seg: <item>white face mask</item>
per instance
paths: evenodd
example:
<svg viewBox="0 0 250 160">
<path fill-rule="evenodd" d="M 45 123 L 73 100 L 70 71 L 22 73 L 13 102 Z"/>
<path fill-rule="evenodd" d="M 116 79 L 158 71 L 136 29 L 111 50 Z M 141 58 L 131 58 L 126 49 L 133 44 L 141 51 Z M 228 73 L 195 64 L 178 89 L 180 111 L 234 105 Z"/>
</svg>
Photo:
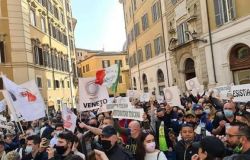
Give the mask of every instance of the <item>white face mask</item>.
<svg viewBox="0 0 250 160">
<path fill-rule="evenodd" d="M 208 114 L 212 113 L 211 112 L 211 110 L 209 109 L 205 109 L 204 112 Z"/>
<path fill-rule="evenodd" d="M 28 154 L 32 152 L 32 147 L 30 146 L 26 146 L 25 150 L 26 154 Z"/>
<path fill-rule="evenodd" d="M 250 109 L 246 109 L 246 111 L 250 113 Z"/>
<path fill-rule="evenodd" d="M 151 153 L 155 151 L 155 149 L 156 143 L 154 142 L 150 142 L 152 143 L 147 143 L 145 147 L 146 152 Z"/>
</svg>

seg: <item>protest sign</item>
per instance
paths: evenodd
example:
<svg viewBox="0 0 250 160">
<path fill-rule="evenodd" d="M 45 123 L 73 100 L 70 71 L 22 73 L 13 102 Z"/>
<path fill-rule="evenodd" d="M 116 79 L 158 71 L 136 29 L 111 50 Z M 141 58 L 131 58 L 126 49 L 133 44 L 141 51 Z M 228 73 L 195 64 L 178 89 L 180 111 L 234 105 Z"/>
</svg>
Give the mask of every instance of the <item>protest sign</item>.
<svg viewBox="0 0 250 160">
<path fill-rule="evenodd" d="M 231 92 L 233 96 L 233 101 L 236 102 L 248 102 L 250 99 L 250 84 L 246 84 L 242 85 L 236 85 L 231 87 Z"/>
<path fill-rule="evenodd" d="M 172 106 L 175 106 L 182 107 L 181 104 L 179 93 L 178 88 L 177 86 L 171 86 L 173 87 L 169 87 L 164 89 L 165 99 L 168 104 Z"/>
<path fill-rule="evenodd" d="M 225 85 L 217 87 L 216 86 L 213 90 L 214 92 L 214 96 L 222 99 L 227 100 L 228 98 L 228 93 L 229 95 L 231 91 L 231 87 L 233 86 L 229 85 Z"/>
<path fill-rule="evenodd" d="M 80 111 L 87 111 L 100 108 L 103 104 L 104 105 L 108 103 L 109 95 L 106 86 L 96 84 L 95 81 L 95 77 L 91 77 L 93 78 L 79 78 L 79 105 Z"/>
<path fill-rule="evenodd" d="M 156 98 L 158 103 L 164 103 L 165 99 L 164 101 L 164 96 L 158 95 L 157 98 Z"/>
<path fill-rule="evenodd" d="M 64 125 L 64 128 L 73 132 L 75 131 L 77 117 L 71 110 L 71 109 L 65 106 L 64 105 L 62 112 L 62 117 Z"/>
<path fill-rule="evenodd" d="M 191 78 L 193 79 L 188 80 L 185 82 L 186 84 L 187 89 L 189 90 L 193 90 L 194 89 L 199 90 L 201 87 L 199 82 L 196 76 L 195 78 Z"/>
<path fill-rule="evenodd" d="M 127 97 L 131 98 L 135 98 L 139 99 L 142 93 L 142 91 L 136 90 L 127 90 Z"/>
<path fill-rule="evenodd" d="M 114 109 L 112 113 L 113 117 L 113 118 L 126 119 L 131 119 L 136 120 L 143 121 L 143 113 L 144 113 L 143 109 L 139 109 L 129 108 L 127 109 Z"/>
<path fill-rule="evenodd" d="M 45 117 L 45 105 L 39 90 L 34 80 L 30 81 L 27 82 L 21 85 L 18 85 L 13 82 L 6 77 L 2 75 L 3 83 L 7 94 L 3 94 L 7 102 L 9 102 L 8 107 L 10 104 L 10 109 L 12 114 L 17 114 L 23 116 L 21 118 L 25 121 L 32 121 Z M 11 109 L 12 107 L 15 109 Z"/>
<path fill-rule="evenodd" d="M 150 93 L 142 93 L 140 97 L 140 101 L 143 102 L 149 102 L 150 98 Z"/>
</svg>

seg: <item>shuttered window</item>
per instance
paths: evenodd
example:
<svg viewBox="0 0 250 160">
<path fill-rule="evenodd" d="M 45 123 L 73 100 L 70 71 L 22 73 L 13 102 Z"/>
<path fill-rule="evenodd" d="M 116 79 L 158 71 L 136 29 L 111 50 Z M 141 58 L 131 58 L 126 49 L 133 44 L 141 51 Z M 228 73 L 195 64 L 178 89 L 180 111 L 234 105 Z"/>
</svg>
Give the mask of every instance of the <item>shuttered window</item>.
<svg viewBox="0 0 250 160">
<path fill-rule="evenodd" d="M 228 22 L 234 19 L 235 17 L 236 19 L 235 0 L 214 0 L 214 4 L 215 14 L 216 25 L 219 26 L 223 25 L 223 24 Z"/>
</svg>

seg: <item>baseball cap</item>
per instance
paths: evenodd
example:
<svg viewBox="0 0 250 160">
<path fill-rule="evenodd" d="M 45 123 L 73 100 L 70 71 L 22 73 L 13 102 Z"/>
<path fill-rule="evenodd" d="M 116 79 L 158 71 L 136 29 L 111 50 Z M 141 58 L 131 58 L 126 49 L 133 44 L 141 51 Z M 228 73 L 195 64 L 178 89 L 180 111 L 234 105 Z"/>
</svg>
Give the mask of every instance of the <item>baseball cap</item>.
<svg viewBox="0 0 250 160">
<path fill-rule="evenodd" d="M 205 151 L 206 151 L 208 155 L 211 155 L 215 157 L 223 157 L 225 152 L 225 147 L 223 143 L 219 138 L 212 136 L 208 136 L 204 137 L 201 141 L 194 144 L 192 145 L 196 148 L 200 148 Z"/>
<path fill-rule="evenodd" d="M 186 112 L 185 117 L 189 117 L 190 116 L 195 117 L 195 114 L 190 111 L 188 112 Z"/>
<path fill-rule="evenodd" d="M 203 110 L 203 107 L 201 105 L 197 104 L 196 103 L 193 107 L 193 109 L 194 111 L 198 109 Z"/>
<path fill-rule="evenodd" d="M 102 131 L 102 135 L 106 137 L 110 137 L 110 136 L 118 134 L 117 133 L 117 132 L 113 126 L 107 126 L 105 127 L 104 127 Z"/>
</svg>

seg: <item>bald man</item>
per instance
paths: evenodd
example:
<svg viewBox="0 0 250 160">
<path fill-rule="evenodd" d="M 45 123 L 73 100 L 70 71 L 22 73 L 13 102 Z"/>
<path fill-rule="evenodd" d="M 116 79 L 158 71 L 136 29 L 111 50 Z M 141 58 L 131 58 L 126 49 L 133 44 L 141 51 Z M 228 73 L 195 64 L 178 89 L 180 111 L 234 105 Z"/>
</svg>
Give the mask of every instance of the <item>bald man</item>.
<svg viewBox="0 0 250 160">
<path fill-rule="evenodd" d="M 215 135 L 225 135 L 226 127 L 228 125 L 230 125 L 230 123 L 236 122 L 235 114 L 236 112 L 236 107 L 235 103 L 231 102 L 229 103 L 225 103 L 223 107 L 223 112 L 219 112 L 217 113 L 215 118 L 213 122 L 213 128 L 212 133 Z"/>
</svg>

